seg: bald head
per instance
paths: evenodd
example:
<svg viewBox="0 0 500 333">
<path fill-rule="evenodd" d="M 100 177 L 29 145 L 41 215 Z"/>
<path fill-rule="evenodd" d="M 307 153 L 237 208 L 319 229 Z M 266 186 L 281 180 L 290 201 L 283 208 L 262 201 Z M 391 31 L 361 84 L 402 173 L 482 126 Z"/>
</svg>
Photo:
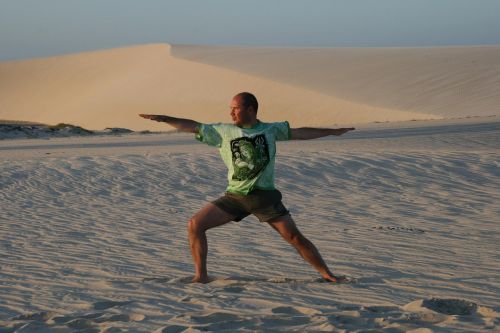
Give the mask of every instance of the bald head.
<svg viewBox="0 0 500 333">
<path fill-rule="evenodd" d="M 255 96 L 252 94 L 248 92 L 241 92 L 233 97 L 233 99 L 235 99 L 239 101 L 245 108 L 251 107 L 254 109 L 255 113 L 257 113 L 258 107 L 258 102 Z"/>
</svg>

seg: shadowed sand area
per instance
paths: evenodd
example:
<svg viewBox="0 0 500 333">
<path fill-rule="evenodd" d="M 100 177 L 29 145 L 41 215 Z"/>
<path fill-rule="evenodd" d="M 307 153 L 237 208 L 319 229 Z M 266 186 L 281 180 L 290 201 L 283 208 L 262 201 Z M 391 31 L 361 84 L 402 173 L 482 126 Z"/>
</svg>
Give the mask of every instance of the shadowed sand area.
<svg viewBox="0 0 500 333">
<path fill-rule="evenodd" d="M 474 115 L 478 116 L 497 114 L 500 103 L 500 59 L 500 46 L 488 46 L 409 48 L 276 48 L 196 46 L 174 45 L 171 52 L 175 57 L 225 68 L 265 78 L 280 83 L 308 89 L 326 95 L 367 106 L 375 106 L 388 110 L 411 112 L 450 118 Z"/>
<path fill-rule="evenodd" d="M 209 231 L 209 270 L 214 280 L 206 285 L 188 283 L 193 273 L 185 225 L 194 210 L 223 193 L 226 173 L 217 151 L 196 142 L 190 134 L 169 134 L 142 136 L 66 138 L 0 141 L 0 326 L 0 332 L 128 332 L 329 332 L 333 331 L 432 332 L 491 332 L 499 329 L 500 270 L 498 260 L 498 227 L 500 187 L 500 124 L 496 118 L 481 118 L 474 122 L 406 123 L 363 127 L 348 135 L 310 141 L 278 143 L 277 185 L 300 228 L 318 247 L 335 272 L 357 278 L 355 283 L 337 285 L 324 282 L 274 231 L 252 218 Z"/>
</svg>

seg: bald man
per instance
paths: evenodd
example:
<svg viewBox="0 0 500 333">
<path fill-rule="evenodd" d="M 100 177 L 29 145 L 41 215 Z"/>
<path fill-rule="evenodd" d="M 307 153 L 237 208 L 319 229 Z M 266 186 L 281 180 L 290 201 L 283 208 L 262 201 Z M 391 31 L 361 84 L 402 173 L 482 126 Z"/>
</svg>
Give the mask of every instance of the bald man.
<svg viewBox="0 0 500 333">
<path fill-rule="evenodd" d="M 276 146 L 275 142 L 283 140 L 308 140 L 333 135 L 341 135 L 355 128 L 330 129 L 326 128 L 290 128 L 288 122 L 265 123 L 257 119 L 258 101 L 252 93 L 242 92 L 233 97 L 230 103 L 230 113 L 233 124 L 203 124 L 192 120 L 160 115 L 140 114 L 143 118 L 166 123 L 181 131 L 194 133 L 197 140 L 218 148 L 222 158 L 228 169 L 228 177 L 229 183 L 223 196 L 207 204 L 189 220 L 188 231 L 191 251 L 195 267 L 193 282 L 209 283 L 206 263 L 208 250 L 206 231 L 211 228 L 217 227 L 232 221 L 239 221 L 252 213 L 262 222 L 267 223 L 295 248 L 302 257 L 317 270 L 324 279 L 336 283 L 347 281 L 345 277 L 334 275 L 327 266 L 316 247 L 299 230 L 282 201 L 282 194 L 274 187 L 274 173 Z"/>
</svg>

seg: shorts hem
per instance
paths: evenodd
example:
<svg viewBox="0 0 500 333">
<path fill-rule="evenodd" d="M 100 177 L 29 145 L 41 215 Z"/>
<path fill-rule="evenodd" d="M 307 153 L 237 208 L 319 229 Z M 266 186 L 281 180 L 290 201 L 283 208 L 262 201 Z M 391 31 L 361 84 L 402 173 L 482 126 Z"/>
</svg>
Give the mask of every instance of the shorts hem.
<svg viewBox="0 0 500 333">
<path fill-rule="evenodd" d="M 290 213 L 287 209 L 287 211 L 279 215 L 271 217 L 272 218 L 266 218 L 262 219 L 258 218 L 260 222 L 264 223 L 273 223 L 273 221 L 281 217 L 288 215 L 290 215 Z"/>
</svg>

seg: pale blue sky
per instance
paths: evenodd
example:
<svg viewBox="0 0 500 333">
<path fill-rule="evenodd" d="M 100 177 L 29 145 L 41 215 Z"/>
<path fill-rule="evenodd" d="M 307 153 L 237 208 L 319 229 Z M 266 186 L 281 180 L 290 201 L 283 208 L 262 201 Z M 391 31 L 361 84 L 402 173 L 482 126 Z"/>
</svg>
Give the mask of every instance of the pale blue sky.
<svg viewBox="0 0 500 333">
<path fill-rule="evenodd" d="M 322 47 L 368 47 L 500 44 L 500 0 L 311 0 L 307 1 L 289 0 L 133 0 L 0 0 L 0 61 L 38 57 L 146 43 L 168 43 L 265 46 Z"/>
</svg>

